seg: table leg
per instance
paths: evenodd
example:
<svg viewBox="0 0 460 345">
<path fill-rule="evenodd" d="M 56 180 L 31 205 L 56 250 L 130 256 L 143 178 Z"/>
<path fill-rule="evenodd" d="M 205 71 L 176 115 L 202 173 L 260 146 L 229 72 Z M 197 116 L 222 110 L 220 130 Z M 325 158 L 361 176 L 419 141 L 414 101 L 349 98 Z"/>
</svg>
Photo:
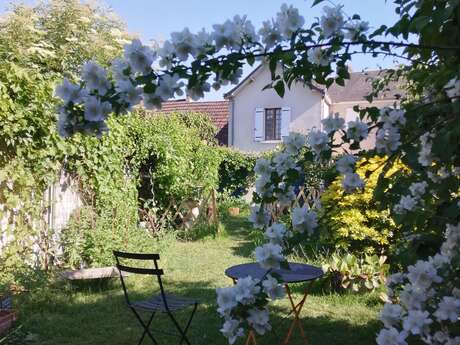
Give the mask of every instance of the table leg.
<svg viewBox="0 0 460 345">
<path fill-rule="evenodd" d="M 292 309 L 291 313 L 295 314 L 294 315 L 294 319 L 291 324 L 289 328 L 288 332 L 282 344 L 285 345 L 289 344 L 290 339 L 294 330 L 295 326 L 298 326 L 304 345 L 309 345 L 301 322 L 300 315 L 306 299 L 308 292 L 306 288 L 301 301 L 296 304 L 294 301 L 293 297 L 288 285 L 286 283 L 285 286 L 286 290 Z"/>
<path fill-rule="evenodd" d="M 248 333 L 248 335 L 245 342 L 245 345 L 250 345 L 252 340 L 252 345 L 257 345 L 255 334 L 253 330 L 254 329 L 250 329 Z"/>
</svg>

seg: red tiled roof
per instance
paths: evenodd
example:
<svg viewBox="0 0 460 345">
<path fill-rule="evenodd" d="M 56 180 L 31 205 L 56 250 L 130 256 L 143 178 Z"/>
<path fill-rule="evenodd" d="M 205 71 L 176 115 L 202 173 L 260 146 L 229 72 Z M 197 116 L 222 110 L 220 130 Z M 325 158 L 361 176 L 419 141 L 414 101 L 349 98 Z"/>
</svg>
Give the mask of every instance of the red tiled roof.
<svg viewBox="0 0 460 345">
<path fill-rule="evenodd" d="M 188 112 L 203 113 L 208 115 L 213 123 L 219 129 L 216 137 L 221 145 L 228 145 L 228 130 L 229 108 L 229 101 L 217 101 L 195 102 L 184 100 L 177 100 L 175 101 L 170 101 L 162 103 L 162 107 L 161 112 L 167 113 L 180 111 L 181 112 Z"/>
</svg>

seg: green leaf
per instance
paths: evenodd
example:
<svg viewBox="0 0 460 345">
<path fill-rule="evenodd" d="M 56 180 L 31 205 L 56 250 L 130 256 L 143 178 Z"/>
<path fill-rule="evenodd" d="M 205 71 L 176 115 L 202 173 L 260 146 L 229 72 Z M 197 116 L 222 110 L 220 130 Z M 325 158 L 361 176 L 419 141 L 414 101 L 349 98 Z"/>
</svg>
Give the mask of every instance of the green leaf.
<svg viewBox="0 0 460 345">
<path fill-rule="evenodd" d="M 280 97 L 283 97 L 285 93 L 285 88 L 284 81 L 280 80 L 274 86 L 274 88 L 277 93 Z"/>
</svg>

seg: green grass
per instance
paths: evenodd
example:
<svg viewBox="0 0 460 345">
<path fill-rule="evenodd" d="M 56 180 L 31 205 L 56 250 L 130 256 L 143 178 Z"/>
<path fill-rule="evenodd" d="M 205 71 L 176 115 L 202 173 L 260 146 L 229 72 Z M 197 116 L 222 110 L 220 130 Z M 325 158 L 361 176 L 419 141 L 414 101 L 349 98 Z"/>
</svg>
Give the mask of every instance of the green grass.
<svg viewBox="0 0 460 345">
<path fill-rule="evenodd" d="M 120 286 L 116 280 L 113 286 L 72 289 L 60 284 L 23 295 L 17 303 L 20 315 L 21 332 L 28 333 L 26 344 L 55 345 L 105 344 L 116 345 L 136 344 L 141 333 L 141 329 L 131 312 L 126 306 Z M 215 295 L 215 288 L 231 285 L 231 281 L 224 276 L 224 270 L 231 265 L 251 261 L 255 238 L 248 233 L 249 226 L 244 217 L 228 217 L 223 218 L 223 227 L 217 236 L 208 236 L 194 241 L 184 242 L 165 238 L 160 248 L 151 248 L 160 251 L 162 265 L 165 271 L 165 285 L 168 291 L 176 294 L 198 298 L 201 302 L 190 331 L 193 344 L 226 344 L 225 340 L 219 332 L 221 321 L 216 312 Z M 379 326 L 376 316 L 381 305 L 376 295 L 342 295 L 313 292 L 307 299 L 303 312 L 303 324 L 311 344 L 345 345 L 372 344 Z M 132 276 L 129 280 L 129 287 L 136 298 L 146 298 L 157 289 L 154 281 Z M 273 304 L 272 324 L 278 324 L 281 318 L 288 310 L 288 299 Z M 259 338 L 259 345 L 281 343 L 273 333 Z M 169 329 L 170 325 L 165 316 L 161 316 L 153 328 Z M 159 336 L 160 344 L 176 344 L 177 340 L 169 337 Z M 291 345 L 301 344 L 296 330 Z M 277 333 L 281 334 L 286 331 L 288 324 L 284 323 Z M 180 313 L 182 320 L 188 314 Z M 296 295 L 300 297 L 300 286 Z M 150 344 L 146 339 L 143 344 Z M 18 341 L 14 344 L 24 343 Z"/>
</svg>

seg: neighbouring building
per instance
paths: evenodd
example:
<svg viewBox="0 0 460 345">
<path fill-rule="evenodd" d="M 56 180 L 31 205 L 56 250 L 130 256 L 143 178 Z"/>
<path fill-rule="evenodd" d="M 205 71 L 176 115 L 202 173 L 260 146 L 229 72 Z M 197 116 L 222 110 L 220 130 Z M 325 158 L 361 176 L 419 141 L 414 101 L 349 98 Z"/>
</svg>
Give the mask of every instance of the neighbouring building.
<svg viewBox="0 0 460 345">
<path fill-rule="evenodd" d="M 364 98 L 372 91 L 372 84 L 371 79 L 378 77 L 379 71 L 359 72 L 350 72 L 350 79 L 346 81 L 344 86 L 333 84 L 328 90 L 314 85 L 307 85 L 301 82 L 293 83 L 290 89 L 286 90 L 284 97 L 280 97 L 274 89 L 262 89 L 271 82 L 271 75 L 267 65 L 260 65 L 224 96 L 229 102 L 230 113 L 228 127 L 229 146 L 248 152 L 259 152 L 273 149 L 291 132 L 298 132 L 306 134 L 313 129 L 321 129 L 321 120 L 334 113 L 339 113 L 347 122 L 357 119 L 357 114 L 353 109 L 353 105 L 384 107 L 397 105 L 399 96 L 403 93 L 394 83 L 389 85 L 389 90 L 370 103 Z M 371 136 L 364 145 L 372 146 L 374 141 Z"/>
</svg>

